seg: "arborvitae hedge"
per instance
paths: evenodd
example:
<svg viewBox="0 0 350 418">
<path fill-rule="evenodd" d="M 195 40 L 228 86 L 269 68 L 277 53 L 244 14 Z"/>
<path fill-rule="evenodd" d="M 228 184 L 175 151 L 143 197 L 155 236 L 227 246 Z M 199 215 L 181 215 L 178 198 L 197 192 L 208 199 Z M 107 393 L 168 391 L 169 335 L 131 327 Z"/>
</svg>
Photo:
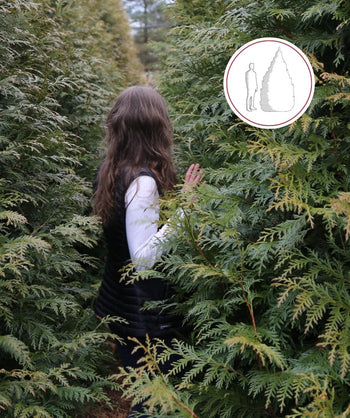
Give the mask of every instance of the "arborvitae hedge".
<svg viewBox="0 0 350 418">
<path fill-rule="evenodd" d="M 185 167 L 190 162 L 200 162 L 205 171 L 206 184 L 201 188 L 197 201 L 182 204 L 186 214 L 179 233 L 170 243 L 160 271 L 150 273 L 171 280 L 179 292 L 177 307 L 193 330 L 187 342 L 176 342 L 175 351 L 180 357 L 174 365 L 173 372 L 180 372 L 180 377 L 158 375 L 153 350 L 146 347 L 146 365 L 155 372 L 151 377 L 139 368 L 136 381 L 126 372 L 127 391 L 145 400 L 152 417 L 174 416 L 222 417 L 346 417 L 350 415 L 350 202 L 349 176 L 350 156 L 349 115 L 350 83 L 349 72 L 350 10 L 348 2 L 317 0 L 311 2 L 274 0 L 266 2 L 178 0 L 172 8 L 174 27 L 170 35 L 171 50 L 165 62 L 161 88 L 171 105 L 180 162 Z M 293 42 L 307 54 L 313 66 L 316 78 L 315 96 L 308 111 L 291 126 L 275 130 L 266 130 L 250 127 L 235 117 L 225 100 L 222 86 L 225 67 L 233 53 L 246 42 L 264 36 L 279 37 Z M 168 350 L 157 358 L 163 361 L 172 351 Z"/>
<path fill-rule="evenodd" d="M 91 277 L 92 268 L 100 262 L 91 255 L 91 248 L 95 245 L 100 228 L 96 218 L 87 216 L 91 194 L 91 181 L 96 164 L 98 146 L 103 135 L 102 126 L 103 119 L 116 93 L 132 81 L 137 82 L 137 63 L 128 28 L 128 23 L 120 1 L 80 0 L 65 2 L 58 0 L 5 0 L 0 3 L 0 231 L 0 414 L 5 417 L 70 417 L 86 403 L 105 399 L 103 388 L 114 384 L 101 374 L 101 365 L 105 351 L 103 347 L 107 336 L 96 320 L 92 308 L 96 278 Z"/>
</svg>

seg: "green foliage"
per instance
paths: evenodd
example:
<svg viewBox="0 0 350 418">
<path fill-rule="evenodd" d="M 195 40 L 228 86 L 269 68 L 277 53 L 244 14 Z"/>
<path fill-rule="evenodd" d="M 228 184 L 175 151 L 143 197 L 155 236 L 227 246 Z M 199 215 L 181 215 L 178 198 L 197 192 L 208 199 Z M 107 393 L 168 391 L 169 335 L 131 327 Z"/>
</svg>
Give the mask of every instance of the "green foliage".
<svg viewBox="0 0 350 418">
<path fill-rule="evenodd" d="M 101 365 L 108 354 L 105 347 L 108 336 L 104 323 L 98 324 L 92 309 L 99 260 L 93 256 L 100 233 L 100 225 L 96 218 L 88 216 L 92 177 L 96 166 L 98 145 L 103 134 L 102 122 L 114 95 L 137 76 L 137 65 L 126 18 L 120 2 L 85 1 L 81 0 L 68 2 L 45 0 L 34 2 L 19 0 L 5 0 L 0 5 L 1 70 L 0 81 L 0 231 L 0 408 L 3 417 L 70 417 L 85 404 L 98 401 L 108 401 L 102 389 L 117 386 L 103 375 Z"/>
<path fill-rule="evenodd" d="M 158 362 L 171 353 L 178 356 L 169 375 L 161 376 L 154 366 L 154 358 L 145 356 L 146 363 L 154 372 L 149 378 L 138 369 L 129 372 L 138 377 L 129 392 L 144 400 L 148 411 L 155 406 L 151 416 L 192 416 L 219 417 L 303 416 L 326 417 L 346 417 L 350 410 L 350 356 L 349 159 L 350 136 L 349 131 L 349 68 L 350 10 L 347 2 L 316 0 L 312 2 L 274 0 L 266 2 L 178 0 L 171 8 L 172 19 L 178 24 L 170 34 L 171 53 L 165 58 L 165 69 L 159 84 L 170 105 L 174 122 L 179 163 L 183 169 L 193 162 L 199 162 L 204 169 L 206 183 L 197 191 L 198 199 L 193 202 L 180 202 L 185 215 L 182 221 L 174 218 L 174 225 L 179 224 L 179 233 L 169 242 L 159 270 L 153 274 L 172 281 L 179 293 L 170 305 L 183 315 L 192 332 L 186 341 L 177 341 L 158 358 Z M 226 65 L 233 53 L 246 42 L 262 36 L 286 38 L 304 50 L 313 65 L 316 78 L 315 96 L 307 112 L 291 126 L 271 131 L 249 127 L 235 117 L 224 99 L 222 79 Z M 157 393 L 149 389 L 161 382 L 162 387 Z M 164 218 L 174 216 L 171 208 Z M 184 406 L 173 404 L 174 397 Z M 146 354 L 153 348 L 144 348 Z"/>
</svg>

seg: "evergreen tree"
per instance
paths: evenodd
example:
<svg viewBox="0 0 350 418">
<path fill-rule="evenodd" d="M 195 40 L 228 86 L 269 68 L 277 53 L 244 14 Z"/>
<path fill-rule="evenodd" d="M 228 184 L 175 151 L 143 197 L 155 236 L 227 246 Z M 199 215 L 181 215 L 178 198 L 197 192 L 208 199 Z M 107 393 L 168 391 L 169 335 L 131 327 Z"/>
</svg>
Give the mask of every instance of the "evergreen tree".
<svg viewBox="0 0 350 418">
<path fill-rule="evenodd" d="M 96 279 L 90 276 L 92 269 L 97 269 L 98 260 L 91 255 L 91 249 L 96 243 L 101 228 L 96 218 L 85 215 L 89 206 L 91 184 L 84 175 L 91 179 L 96 165 L 96 151 L 103 135 L 102 121 L 113 97 L 138 74 L 130 34 L 125 33 L 128 23 L 120 2 L 43 0 L 38 3 L 25 0 L 7 0 L 0 3 L 1 68 L 0 77 L 0 230 L 0 409 L 3 417 L 70 417 L 85 404 L 102 400 L 109 402 L 102 388 L 116 385 L 102 375 L 101 365 L 107 354 L 103 348 L 108 336 L 103 325 L 96 322 L 92 307 Z"/>
<path fill-rule="evenodd" d="M 170 280 L 178 289 L 178 296 L 170 305 L 184 316 L 193 331 L 188 341 L 176 341 L 175 348 L 156 353 L 154 341 L 144 346 L 145 364 L 133 372 L 123 372 L 126 393 L 144 401 L 151 416 L 238 417 L 287 416 L 345 417 L 350 415 L 350 272 L 349 243 L 350 226 L 349 197 L 349 112 L 350 85 L 349 70 L 350 10 L 347 2 L 316 0 L 310 5 L 302 1 L 273 0 L 268 2 L 178 0 L 172 8 L 172 16 L 178 26 L 172 30 L 170 52 L 166 58 L 161 87 L 171 106 L 180 163 L 185 167 L 190 162 L 200 162 L 205 171 L 206 184 L 202 186 L 195 201 L 181 203 L 185 216 L 183 222 L 168 212 L 180 229 L 167 245 L 167 254 L 161 262 L 161 268 L 147 274 Z M 222 84 L 225 67 L 233 53 L 246 42 L 264 36 L 283 38 L 293 42 L 307 54 L 315 71 L 316 85 L 314 98 L 307 112 L 291 126 L 275 130 L 266 130 L 250 127 L 235 117 L 225 100 Z M 174 352 L 178 356 L 169 375 L 158 373 L 157 362 L 166 361 Z"/>
<path fill-rule="evenodd" d="M 158 67 L 158 57 L 161 50 L 164 53 L 167 47 L 165 40 L 169 25 L 166 12 L 166 6 L 168 2 L 165 0 L 124 0 L 134 31 L 134 37 L 138 52 L 138 55 L 143 65 L 146 72 L 150 73 L 156 71 Z"/>
</svg>

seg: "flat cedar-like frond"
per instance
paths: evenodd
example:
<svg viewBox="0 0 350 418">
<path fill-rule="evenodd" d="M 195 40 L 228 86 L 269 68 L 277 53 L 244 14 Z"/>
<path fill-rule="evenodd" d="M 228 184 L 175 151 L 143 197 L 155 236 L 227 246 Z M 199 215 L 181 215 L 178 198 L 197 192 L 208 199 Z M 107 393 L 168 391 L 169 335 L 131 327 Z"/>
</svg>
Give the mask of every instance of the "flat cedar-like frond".
<svg viewBox="0 0 350 418">
<path fill-rule="evenodd" d="M 66 224 L 58 225 L 50 232 L 54 243 L 59 241 L 60 237 L 64 236 L 67 244 L 71 245 L 75 243 L 79 243 L 91 248 L 97 241 L 87 233 L 84 232 L 84 226 L 87 226 L 89 230 L 95 229 L 98 224 L 95 218 L 81 218 L 79 219 L 75 218 L 70 222 Z M 96 223 L 96 225 L 93 224 Z"/>
<path fill-rule="evenodd" d="M 178 416 L 187 416 L 198 417 L 183 400 L 187 399 L 180 391 L 175 389 L 170 381 L 168 376 L 163 374 L 158 366 L 158 362 L 164 362 L 167 358 L 157 352 L 160 347 L 164 347 L 164 343 L 155 341 L 151 345 L 151 341 L 148 337 L 144 346 L 135 339 L 133 340 L 139 345 L 135 348 L 144 354 L 139 361 L 140 366 L 136 369 L 132 368 L 120 368 L 120 372 L 114 377 L 117 379 L 123 378 L 123 384 L 122 388 L 125 396 L 134 398 L 133 403 L 142 403 L 149 414 L 153 415 L 155 405 L 159 405 L 163 413 L 171 412 L 177 412 Z"/>
<path fill-rule="evenodd" d="M 335 0 L 327 3 L 318 3 L 310 7 L 302 14 L 303 16 L 303 20 L 315 19 L 316 21 L 322 18 L 323 16 L 328 14 L 335 18 L 337 17 L 337 13 L 339 4 L 339 1 Z"/>
<path fill-rule="evenodd" d="M 16 417 L 30 418 L 30 417 L 34 416 L 42 418 L 50 418 L 52 417 L 50 413 L 45 409 L 47 408 L 37 405 L 28 406 L 24 404 L 19 404 L 16 408 L 14 412 Z"/>
<path fill-rule="evenodd" d="M 344 378 L 349 370 L 349 344 L 350 318 L 349 309 L 350 305 L 349 290 L 349 285 L 345 279 L 344 274 L 341 270 L 341 266 L 336 261 L 332 260 L 327 257 L 323 259 L 318 258 L 316 253 L 314 253 L 309 256 L 304 258 L 305 263 L 296 265 L 299 270 L 308 266 L 306 276 L 300 276 L 288 277 L 292 270 L 284 277 L 277 278 L 274 282 L 275 286 L 282 287 L 283 291 L 280 295 L 279 300 L 280 304 L 284 302 L 291 292 L 294 298 L 294 319 L 301 315 L 305 316 L 305 323 L 304 328 L 306 334 L 313 328 L 317 327 L 321 320 L 325 322 L 325 333 L 318 336 L 320 340 L 316 345 L 329 348 L 329 362 L 332 366 L 337 358 L 340 362 L 341 377 Z M 329 277 L 329 282 L 324 282 L 323 277 Z"/>
<path fill-rule="evenodd" d="M 2 248 L 1 255 L 1 259 L 4 260 L 14 258 L 25 258 L 25 254 L 31 249 L 35 249 L 39 253 L 47 254 L 50 248 L 50 245 L 42 239 L 37 237 L 29 236 L 24 235 L 14 239 L 10 239 Z"/>
<path fill-rule="evenodd" d="M 238 335 L 228 338 L 225 342 L 228 346 L 232 346 L 239 345 L 241 353 L 242 353 L 249 348 L 253 350 L 256 354 L 264 366 L 267 360 L 281 369 L 284 369 L 286 365 L 286 361 L 282 354 L 279 350 L 274 347 L 261 342 L 261 338 L 256 333 L 252 332 L 252 329 L 239 327 Z"/>
<path fill-rule="evenodd" d="M 310 172 L 315 161 L 321 156 L 316 153 L 306 150 L 296 145 L 294 145 L 286 141 L 281 141 L 274 133 L 268 131 L 258 131 L 254 134 L 258 139 L 257 141 L 251 140 L 248 145 L 248 152 L 258 155 L 262 153 L 265 158 L 269 157 L 274 164 L 277 171 L 283 171 L 284 169 L 288 169 L 299 163 L 305 166 L 306 172 Z"/>
<path fill-rule="evenodd" d="M 348 192 L 341 192 L 338 197 L 331 200 L 330 205 L 331 209 L 338 215 L 343 215 L 344 217 L 344 221 L 345 225 L 344 227 L 346 234 L 346 239 L 349 239 L 350 233 L 350 193 Z"/>
<path fill-rule="evenodd" d="M 10 357 L 15 359 L 22 366 L 31 368 L 32 366 L 30 358 L 30 353 L 28 347 L 20 340 L 11 335 L 0 335 L 0 347 L 2 351 L 7 353 Z"/>
<path fill-rule="evenodd" d="M 47 255 L 50 249 L 50 245 L 45 241 L 37 237 L 27 236 L 23 235 L 16 238 L 6 240 L 2 245 L 0 249 L 0 276 L 5 277 L 7 272 L 12 272 L 19 276 L 21 275 L 23 271 L 28 271 L 32 265 L 32 261 L 27 256 L 29 252 L 33 249 L 44 257 Z"/>
<path fill-rule="evenodd" d="M 0 220 L 4 220 L 6 221 L 6 225 L 11 225 L 16 226 L 27 223 L 27 219 L 22 215 L 16 212 L 7 210 L 5 211 L 1 211 L 0 214 Z"/>
<path fill-rule="evenodd" d="M 329 350 L 328 358 L 331 365 L 334 366 L 335 362 L 339 362 L 340 374 L 343 380 L 345 379 L 350 370 L 350 336 L 349 338 L 350 330 L 350 315 L 348 314 L 344 324 L 339 324 L 339 329 L 328 329 L 325 334 L 320 335 L 320 340 L 321 340 L 318 344 L 319 347 L 323 347 Z"/>
<path fill-rule="evenodd" d="M 6 370 L 2 369 L 3 379 L 1 384 L 2 389 L 6 389 L 11 393 L 15 393 L 19 398 L 23 395 L 30 394 L 34 396 L 37 393 L 42 393 L 48 391 L 55 392 L 56 388 L 54 384 L 48 377 L 45 372 L 22 370 L 14 370 L 9 372 Z"/>
</svg>

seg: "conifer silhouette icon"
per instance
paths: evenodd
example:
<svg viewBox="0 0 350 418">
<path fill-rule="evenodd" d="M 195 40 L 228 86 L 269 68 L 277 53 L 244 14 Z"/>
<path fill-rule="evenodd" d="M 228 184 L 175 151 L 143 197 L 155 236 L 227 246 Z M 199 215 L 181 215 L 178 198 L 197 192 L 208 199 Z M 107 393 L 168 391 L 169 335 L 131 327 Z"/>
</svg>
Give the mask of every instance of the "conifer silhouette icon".
<svg viewBox="0 0 350 418">
<path fill-rule="evenodd" d="M 278 48 L 270 64 L 268 69 L 263 78 L 260 94 L 260 103 L 261 109 L 265 112 L 286 112 L 292 110 L 295 104 L 294 85 L 287 66 L 280 48 Z"/>
</svg>

